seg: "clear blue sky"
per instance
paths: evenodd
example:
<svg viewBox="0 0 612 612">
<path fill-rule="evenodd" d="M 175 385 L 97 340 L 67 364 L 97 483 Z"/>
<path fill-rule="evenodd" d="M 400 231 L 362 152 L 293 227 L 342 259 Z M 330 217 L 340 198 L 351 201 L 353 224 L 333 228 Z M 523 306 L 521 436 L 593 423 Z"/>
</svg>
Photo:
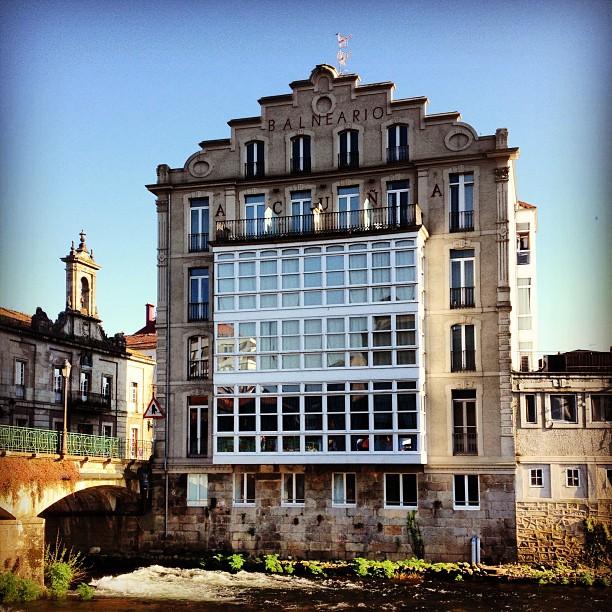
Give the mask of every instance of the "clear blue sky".
<svg viewBox="0 0 612 612">
<path fill-rule="evenodd" d="M 397 84 L 396 97 L 429 96 L 429 113 L 456 110 L 481 134 L 493 134 L 497 127 L 509 127 L 510 145 L 522 148 L 518 168 L 519 197 L 539 207 L 538 257 L 539 261 L 540 349 L 547 351 L 593 348 L 607 350 L 612 342 L 611 202 L 610 53 L 612 2 L 547 0 L 471 2 L 401 1 L 373 2 L 211 1 L 118 2 L 114 1 L 20 2 L 8 0 L 0 10 L 0 134 L 0 305 L 32 313 L 39 304 L 53 318 L 64 306 L 64 270 L 59 258 L 67 253 L 71 241 L 83 227 L 99 264 L 98 305 L 107 333 L 133 332 L 143 324 L 145 302 L 156 302 L 156 226 L 154 199 L 143 186 L 156 180 L 157 163 L 180 167 L 202 139 L 229 137 L 228 118 L 257 115 L 259 96 L 289 92 L 288 82 L 307 77 L 316 63 L 335 63 L 335 32 L 352 33 L 350 71 L 359 73 L 363 83 L 391 80 Z"/>
</svg>

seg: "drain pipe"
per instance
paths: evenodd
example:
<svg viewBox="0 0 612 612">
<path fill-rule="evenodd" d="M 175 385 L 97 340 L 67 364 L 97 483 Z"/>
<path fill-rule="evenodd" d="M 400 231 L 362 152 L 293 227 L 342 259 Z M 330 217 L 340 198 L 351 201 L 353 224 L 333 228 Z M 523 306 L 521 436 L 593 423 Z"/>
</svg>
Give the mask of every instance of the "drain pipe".
<svg viewBox="0 0 612 612">
<path fill-rule="evenodd" d="M 471 565 L 480 565 L 480 550 L 481 542 L 481 538 L 475 535 L 471 539 Z"/>
<path fill-rule="evenodd" d="M 165 237 L 166 259 L 165 273 L 166 279 L 166 290 L 165 294 L 166 304 L 166 361 L 165 366 L 166 374 L 165 395 L 166 399 L 165 403 L 166 413 L 164 443 L 164 473 L 165 483 L 164 506 L 164 538 L 167 539 L 168 535 L 169 484 L 168 461 L 169 430 L 170 414 L 170 329 L 171 331 L 170 323 L 171 303 L 170 299 L 171 293 L 170 289 L 171 275 L 169 272 L 170 262 L 170 191 L 167 194 L 167 203 Z"/>
</svg>

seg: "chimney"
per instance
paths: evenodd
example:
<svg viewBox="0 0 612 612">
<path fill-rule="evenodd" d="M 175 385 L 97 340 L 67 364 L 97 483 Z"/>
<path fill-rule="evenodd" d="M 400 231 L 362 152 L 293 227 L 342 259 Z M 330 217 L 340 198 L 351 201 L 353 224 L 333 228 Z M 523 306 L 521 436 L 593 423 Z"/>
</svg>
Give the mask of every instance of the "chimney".
<svg viewBox="0 0 612 612">
<path fill-rule="evenodd" d="M 156 319 L 155 308 L 156 307 L 152 304 L 147 303 L 146 306 L 146 325 L 148 326 L 154 324 Z"/>
</svg>

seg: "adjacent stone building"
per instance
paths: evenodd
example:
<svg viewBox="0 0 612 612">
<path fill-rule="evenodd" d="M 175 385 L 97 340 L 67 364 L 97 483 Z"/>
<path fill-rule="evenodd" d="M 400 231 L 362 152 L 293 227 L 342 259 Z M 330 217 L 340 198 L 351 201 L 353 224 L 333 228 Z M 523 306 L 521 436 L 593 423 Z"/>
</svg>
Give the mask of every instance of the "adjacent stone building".
<svg viewBox="0 0 612 612">
<path fill-rule="evenodd" d="M 155 526 L 149 537 L 176 549 L 228 548 L 308 557 L 407 556 L 412 550 L 406 526 L 407 512 L 417 510 L 428 559 L 468 559 L 471 537 L 480 536 L 486 561 L 503 561 L 515 557 L 515 465 L 511 370 L 529 367 L 537 330 L 524 327 L 536 311 L 516 308 L 518 299 L 535 309 L 533 291 L 525 302 L 525 259 L 514 246 L 525 231 L 534 242 L 535 209 L 516 200 L 514 168 L 519 149 L 509 147 L 507 129 L 482 137 L 455 112 L 427 114 L 427 98 L 393 99 L 394 83 L 360 84 L 358 75 L 340 75 L 329 65 L 318 65 L 308 79 L 291 82 L 291 93 L 262 97 L 258 116 L 230 120 L 231 137 L 204 141 L 182 168 L 157 167 L 157 182 L 147 187 L 157 197 L 158 229 L 158 394 L 167 415 L 163 452 L 155 466 Z"/>
<path fill-rule="evenodd" d="M 65 399 L 67 403 L 68 454 L 87 455 L 96 450 L 95 454 L 148 459 L 151 453 L 152 430 L 142 416 L 153 394 L 155 359 L 128 347 L 122 333 L 108 338 L 101 325 L 96 300 L 96 276 L 100 267 L 85 243 L 85 234 L 81 233 L 79 246 L 73 244 L 67 256 L 61 259 L 66 265 L 66 307 L 53 322 L 39 306 L 33 316 L 0 307 L 0 441 L 4 450 L 32 450 L 32 443 L 41 452 L 60 452 L 63 430 Z"/>
<path fill-rule="evenodd" d="M 517 491 L 516 497 L 518 556 L 521 561 L 547 563 L 561 559 L 574 560 L 583 558 L 585 538 L 585 519 L 602 522 L 612 529 L 612 352 L 575 351 L 545 357 L 541 371 L 516 373 L 513 378 L 514 404 L 516 424 Z"/>
</svg>

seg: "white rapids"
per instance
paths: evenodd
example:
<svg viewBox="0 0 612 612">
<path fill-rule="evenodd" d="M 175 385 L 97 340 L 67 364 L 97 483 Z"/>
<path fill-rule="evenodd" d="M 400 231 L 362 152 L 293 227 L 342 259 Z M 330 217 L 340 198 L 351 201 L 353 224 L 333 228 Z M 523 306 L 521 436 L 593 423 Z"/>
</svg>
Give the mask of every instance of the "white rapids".
<svg viewBox="0 0 612 612">
<path fill-rule="evenodd" d="M 152 599 L 186 599 L 194 601 L 231 601 L 248 589 L 274 589 L 278 590 L 301 589 L 322 589 L 327 588 L 307 579 L 241 571 L 233 574 L 227 572 L 198 569 L 189 569 L 169 568 L 157 565 L 153 565 L 130 573 L 114 576 L 106 576 L 91 582 L 100 596 L 133 597 Z"/>
</svg>

